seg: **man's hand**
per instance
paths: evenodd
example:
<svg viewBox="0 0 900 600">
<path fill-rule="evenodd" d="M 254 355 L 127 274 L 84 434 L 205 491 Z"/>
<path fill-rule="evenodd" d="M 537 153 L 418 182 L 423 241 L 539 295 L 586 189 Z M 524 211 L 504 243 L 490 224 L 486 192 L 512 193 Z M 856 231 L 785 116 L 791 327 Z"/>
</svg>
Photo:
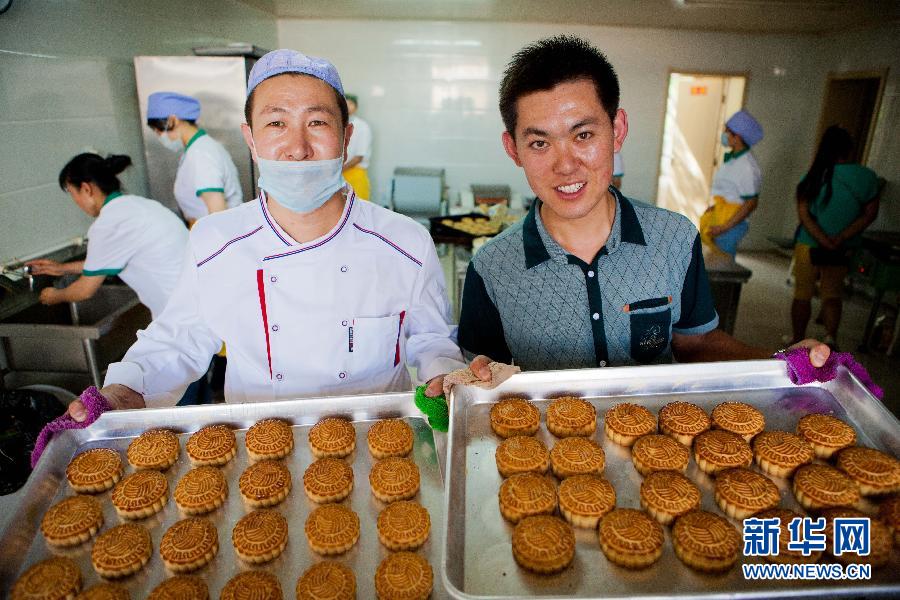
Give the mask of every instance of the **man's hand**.
<svg viewBox="0 0 900 600">
<path fill-rule="evenodd" d="M 51 287 L 47 287 L 42 290 L 39 297 L 40 302 L 45 305 L 53 305 L 62 302 L 59 296 L 61 291 Z"/>
<path fill-rule="evenodd" d="M 143 397 L 133 390 L 123 385 L 117 384 L 113 384 L 100 390 L 101 395 L 106 399 L 112 409 L 127 409 L 142 408 L 146 407 Z M 76 399 L 69 404 L 68 409 L 68 413 L 71 418 L 78 422 L 83 422 L 88 416 L 87 411 L 80 399 Z"/>
<path fill-rule="evenodd" d="M 805 339 L 789 347 L 789 349 L 793 349 L 801 347 L 809 349 L 809 353 L 810 363 L 817 368 L 822 367 L 828 359 L 831 353 L 830 347 L 820 341 L 813 339 Z"/>
<path fill-rule="evenodd" d="M 478 355 L 472 361 L 469 366 L 474 374 L 485 382 L 490 382 L 492 375 L 488 365 L 493 361 L 489 357 L 482 355 Z M 434 378 L 429 381 L 425 392 L 428 397 L 437 397 L 443 393 L 443 384 L 444 374 Z"/>
<path fill-rule="evenodd" d="M 28 261 L 25 265 L 31 267 L 32 275 L 44 275 L 59 276 L 67 273 L 67 271 L 64 264 L 50 259 L 37 259 L 32 261 Z"/>
</svg>

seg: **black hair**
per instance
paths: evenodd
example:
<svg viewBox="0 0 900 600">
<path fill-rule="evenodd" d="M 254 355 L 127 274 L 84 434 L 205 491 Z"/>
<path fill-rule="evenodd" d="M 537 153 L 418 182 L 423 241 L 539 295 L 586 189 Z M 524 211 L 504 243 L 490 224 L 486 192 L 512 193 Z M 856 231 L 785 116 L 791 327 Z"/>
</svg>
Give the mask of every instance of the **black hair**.
<svg viewBox="0 0 900 600">
<path fill-rule="evenodd" d="M 153 119 L 147 119 L 147 125 L 151 128 L 158 132 L 168 131 L 168 118 L 155 118 Z M 189 123 L 191 125 L 196 126 L 196 120 L 181 119 L 182 123 L 183 122 Z"/>
<path fill-rule="evenodd" d="M 126 155 L 109 155 L 105 158 L 93 153 L 82 153 L 71 159 L 60 172 L 58 181 L 61 189 L 65 191 L 67 185 L 80 186 L 84 183 L 94 183 L 105 194 L 121 191 L 121 183 L 116 176 L 132 164 L 131 158 Z"/>
<path fill-rule="evenodd" d="M 620 90 L 617 75 L 604 54 L 581 38 L 568 35 L 560 35 L 538 41 L 521 49 L 513 56 L 504 73 L 499 92 L 499 107 L 504 124 L 508 132 L 514 136 L 517 122 L 517 99 L 533 92 L 549 90 L 562 83 L 583 79 L 591 80 L 594 84 L 598 98 L 612 122 L 619 108 Z"/>
<path fill-rule="evenodd" d="M 798 199 L 811 203 L 815 201 L 824 185 L 825 193 L 822 201 L 823 206 L 827 205 L 832 195 L 832 180 L 835 165 L 840 162 L 849 158 L 854 148 L 852 136 L 848 131 L 836 125 L 826 128 L 818 147 L 811 167 L 805 178 L 797 185 L 796 194 Z"/>
<path fill-rule="evenodd" d="M 342 126 L 345 128 L 349 122 L 349 110 L 346 98 L 339 92 L 329 84 L 329 86 L 333 91 L 339 108 Z M 252 127 L 252 117 L 253 99 L 256 88 L 247 97 L 245 102 L 244 113 L 247 124 Z M 316 77 L 303 73 L 298 73 L 288 72 L 280 75 L 287 75 L 309 77 Z"/>
</svg>

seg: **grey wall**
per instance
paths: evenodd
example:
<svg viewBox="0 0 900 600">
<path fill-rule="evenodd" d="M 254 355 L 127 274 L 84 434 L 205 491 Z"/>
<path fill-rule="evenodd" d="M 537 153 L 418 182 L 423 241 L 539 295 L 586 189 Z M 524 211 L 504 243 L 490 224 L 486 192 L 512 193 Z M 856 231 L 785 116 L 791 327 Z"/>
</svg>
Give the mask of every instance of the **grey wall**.
<svg viewBox="0 0 900 600">
<path fill-rule="evenodd" d="M 187 55 L 193 47 L 246 41 L 267 48 L 275 48 L 277 40 L 275 17 L 234 0 L 75 0 L 15 0 L 11 9 L 0 17 L 0 203 L 0 263 L 40 252 L 54 245 L 84 235 L 90 221 L 57 186 L 58 172 L 73 155 L 86 150 L 130 155 L 136 164 L 121 176 L 125 185 L 132 193 L 145 194 L 147 187 L 132 58 L 136 55 Z"/>
</svg>

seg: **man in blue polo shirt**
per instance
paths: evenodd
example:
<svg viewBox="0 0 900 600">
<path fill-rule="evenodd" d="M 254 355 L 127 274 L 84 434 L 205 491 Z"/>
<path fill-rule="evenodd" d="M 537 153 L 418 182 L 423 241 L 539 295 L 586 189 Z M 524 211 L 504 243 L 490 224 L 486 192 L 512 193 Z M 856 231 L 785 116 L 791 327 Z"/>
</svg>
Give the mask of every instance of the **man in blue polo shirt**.
<svg viewBox="0 0 900 600">
<path fill-rule="evenodd" d="M 480 354 L 530 370 L 539 370 L 656 363 L 765 358 L 773 351 L 749 346 L 718 329 L 718 317 L 711 297 L 698 232 L 685 216 L 630 200 L 609 184 L 613 175 L 613 154 L 620 150 L 628 132 L 627 114 L 619 108 L 619 87 L 616 74 L 603 54 L 578 37 L 558 36 L 527 46 L 514 56 L 505 73 L 500 90 L 500 109 L 506 129 L 502 136 L 506 153 L 522 169 L 538 198 L 526 217 L 481 248 L 469 266 L 464 289 L 458 337 L 460 345 L 470 355 Z M 811 348 L 811 361 L 819 367 L 828 357 L 828 347 L 811 340 L 801 343 Z"/>
</svg>

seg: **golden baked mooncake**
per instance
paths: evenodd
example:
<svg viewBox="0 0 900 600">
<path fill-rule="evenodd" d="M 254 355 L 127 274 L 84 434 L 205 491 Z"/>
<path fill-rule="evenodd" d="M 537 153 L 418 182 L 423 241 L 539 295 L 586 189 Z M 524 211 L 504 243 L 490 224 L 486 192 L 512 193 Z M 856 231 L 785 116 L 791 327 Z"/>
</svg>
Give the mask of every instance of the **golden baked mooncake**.
<svg viewBox="0 0 900 600">
<path fill-rule="evenodd" d="M 156 429 L 145 432 L 131 442 L 127 450 L 128 462 L 136 469 L 148 469 L 165 470 L 172 466 L 178 459 L 180 448 L 179 441 L 175 433 L 169 430 L 161 429 Z"/>
<path fill-rule="evenodd" d="M 371 468 L 369 476 L 369 482 L 371 490 L 374 496 L 383 502 L 388 503 L 400 500 L 406 500 L 415 496 L 418 492 L 420 484 L 420 476 L 418 467 L 411 459 L 405 458 L 393 457 L 377 461 Z"/>
<path fill-rule="evenodd" d="M 900 491 L 900 461 L 885 453 L 875 449 L 857 446 L 843 449 L 837 455 L 836 466 L 852 478 L 859 485 L 860 493 L 865 496 L 888 494 Z"/>
<path fill-rule="evenodd" d="M 691 446 L 695 437 L 711 427 L 711 420 L 704 410 L 695 404 L 687 402 L 676 401 L 664 405 L 659 412 L 659 428 L 662 433 L 689 447 Z"/>
<path fill-rule="evenodd" d="M 604 430 L 607 438 L 617 444 L 629 447 L 640 437 L 657 431 L 657 421 L 655 416 L 648 410 L 642 406 L 629 403 L 622 403 L 614 406 L 607 411 L 604 418 Z"/>
<path fill-rule="evenodd" d="M 739 402 L 725 402 L 718 405 L 713 409 L 711 417 L 713 427 L 734 433 L 741 436 L 748 442 L 756 435 L 762 432 L 765 427 L 765 419 L 761 412 L 748 404 Z"/>
<path fill-rule="evenodd" d="M 331 417 L 320 421 L 309 430 L 308 443 L 313 456 L 317 458 L 343 458 L 350 455 L 356 449 L 356 433 L 353 424 L 345 418 Z"/>
<path fill-rule="evenodd" d="M 749 467 L 753 460 L 753 453 L 747 441 L 742 437 L 734 433 L 722 430 L 711 430 L 698 435 L 694 443 L 694 457 L 699 469 L 708 474 L 713 475 L 727 468 L 740 467 Z"/>
<path fill-rule="evenodd" d="M 837 560 L 845 564 L 856 563 L 870 564 L 875 567 L 882 567 L 890 561 L 893 543 L 892 535 L 889 527 L 879 519 L 870 516 L 856 509 L 844 507 L 824 509 L 819 515 L 827 521 L 824 531 L 826 539 L 826 551 Z M 870 518 L 869 531 L 869 555 L 863 556 L 853 553 L 843 553 L 839 556 L 833 554 L 834 540 L 834 521 L 837 518 L 859 519 Z"/>
<path fill-rule="evenodd" d="M 581 398 L 569 396 L 562 396 L 551 401 L 547 408 L 546 419 L 548 430 L 557 437 L 590 436 L 596 431 L 596 410 L 591 403 Z"/>
<path fill-rule="evenodd" d="M 887 498 L 880 503 L 877 517 L 890 527 L 893 532 L 895 546 L 900 547 L 900 493 Z"/>
<path fill-rule="evenodd" d="M 38 599 L 55 600 L 71 599 L 81 590 L 82 582 L 82 575 L 76 563 L 69 558 L 61 557 L 54 557 L 42 561 L 31 566 L 20 576 L 13 586 L 10 595 L 11 600 L 34 600 Z"/>
<path fill-rule="evenodd" d="M 270 509 L 260 509 L 247 514 L 238 521 L 232 531 L 232 543 L 239 558 L 248 563 L 255 564 L 267 562 L 276 558 L 284 551 L 288 540 L 288 522 L 278 511 Z"/>
<path fill-rule="evenodd" d="M 819 414 L 811 414 L 803 417 L 798 421 L 797 433 L 812 445 L 817 457 L 824 459 L 830 458 L 837 450 L 854 445 L 857 439 L 855 430 L 849 425 L 839 419 L 829 415 Z"/>
<path fill-rule="evenodd" d="M 575 554 L 576 540 L 572 527 L 560 518 L 548 515 L 526 517 L 515 526 L 512 537 L 512 552 L 517 563 L 524 568 L 540 574 L 550 574 L 564 570 L 571 564 Z"/>
<path fill-rule="evenodd" d="M 277 505 L 287 497 L 292 488 L 291 472 L 281 461 L 265 459 L 250 465 L 241 475 L 239 479 L 239 489 L 244 500 L 250 507 L 259 508 Z"/>
<path fill-rule="evenodd" d="M 636 469 L 641 475 L 645 476 L 655 471 L 665 470 L 686 471 L 690 460 L 690 452 L 688 448 L 679 442 L 668 436 L 659 434 L 648 434 L 637 439 L 632 446 L 632 461 Z"/>
<path fill-rule="evenodd" d="M 127 589 L 118 583 L 103 582 L 94 585 L 82 591 L 74 600 L 130 600 L 131 597 Z"/>
<path fill-rule="evenodd" d="M 193 469 L 184 475 L 177 484 L 173 495 L 176 503 L 185 514 L 195 516 L 208 513 L 223 505 L 227 496 L 228 488 L 225 477 L 219 469 L 209 466 L 201 466 Z"/>
<path fill-rule="evenodd" d="M 240 573 L 231 578 L 222 589 L 219 600 L 282 600 L 283 596 L 281 587 L 278 577 L 267 571 L 255 570 Z"/>
<path fill-rule="evenodd" d="M 428 540 L 431 525 L 429 513 L 424 507 L 417 503 L 409 501 L 399 501 L 390 504 L 378 514 L 377 527 L 379 539 L 386 548 L 393 551 L 407 550 L 412 551 L 422 546 Z"/>
<path fill-rule="evenodd" d="M 513 474 L 529 472 L 546 473 L 550 465 L 550 454 L 543 442 L 531 436 L 516 436 L 506 439 L 499 445 L 495 452 L 495 461 L 499 472 L 502 477 L 508 477 Z"/>
<path fill-rule="evenodd" d="M 822 552 L 814 549 L 807 557 L 799 550 L 789 550 L 788 545 L 791 540 L 789 525 L 795 518 L 804 518 L 801 514 L 794 511 L 781 508 L 775 508 L 762 511 L 754 517 L 760 519 L 771 519 L 776 518 L 780 519 L 778 545 L 778 555 L 769 554 L 764 558 L 769 562 L 785 564 L 804 564 L 817 562 L 822 557 Z"/>
<path fill-rule="evenodd" d="M 155 587 L 147 597 L 147 600 L 172 600 L 176 599 L 205 600 L 209 600 L 209 594 L 207 585 L 201 577 L 194 575 L 178 575 L 165 580 Z"/>
<path fill-rule="evenodd" d="M 646 513 L 639 510 L 621 508 L 613 510 L 603 517 L 599 524 L 598 535 L 601 549 L 608 560 L 623 567 L 637 569 L 648 567 L 661 557 L 664 540 L 664 533 L 660 524 Z"/>
<path fill-rule="evenodd" d="M 768 478 L 747 468 L 733 468 L 724 470 L 717 474 L 715 485 L 715 500 L 722 511 L 730 517 L 740 520 L 744 519 L 764 510 L 775 508 L 780 504 L 780 495 L 778 487 Z"/>
<path fill-rule="evenodd" d="M 605 479 L 596 475 L 576 475 L 565 479 L 560 484 L 558 490 L 558 499 L 560 511 L 565 520 L 576 527 L 594 529 L 602 517 L 615 507 L 616 501 L 616 492 L 612 485 Z"/>
<path fill-rule="evenodd" d="M 490 421 L 492 430 L 500 437 L 507 438 L 519 435 L 525 435 L 530 436 L 537 432 L 540 422 L 540 413 L 536 406 L 524 398 L 507 398 L 499 401 L 490 408 Z"/>
<path fill-rule="evenodd" d="M 103 511 L 100 502 L 93 497 L 80 495 L 67 498 L 52 506 L 45 514 L 41 522 L 41 532 L 49 544 L 59 547 L 66 547 L 80 544 L 88 540 L 96 534 L 103 525 Z"/>
<path fill-rule="evenodd" d="M 370 453 L 377 459 L 392 457 L 404 457 L 409 455 L 413 448 L 414 438 L 412 428 L 404 421 L 400 419 L 386 419 L 375 422 L 370 428 L 367 434 L 367 443 Z"/>
<path fill-rule="evenodd" d="M 669 525 L 678 517 L 689 512 L 700 508 L 701 502 L 701 494 L 698 487 L 689 479 L 681 473 L 676 471 L 657 471 L 648 475 L 642 482 L 640 488 L 640 504 L 647 512 L 663 525 Z"/>
<path fill-rule="evenodd" d="M 316 553 L 327 556 L 342 554 L 351 549 L 359 539 L 360 533 L 360 521 L 358 515 L 350 509 L 340 504 L 325 504 L 314 509 L 308 516 L 305 523 L 305 532 L 309 546 Z"/>
<path fill-rule="evenodd" d="M 97 448 L 85 451 L 74 457 L 67 467 L 66 475 L 72 489 L 78 493 L 98 493 L 112 488 L 120 479 L 124 470 L 119 454 L 114 450 L 106 448 Z"/>
<path fill-rule="evenodd" d="M 793 474 L 797 467 L 812 462 L 815 456 L 812 446 L 798 435 L 782 431 L 764 431 L 756 436 L 752 443 L 756 462 L 764 473 L 772 476 L 786 478 Z"/>
<path fill-rule="evenodd" d="M 352 468 L 343 460 L 335 458 L 323 458 L 315 461 L 307 467 L 303 478 L 305 491 L 310 500 L 319 503 L 338 502 L 349 496 L 353 488 L 354 482 L 354 476 Z"/>
<path fill-rule="evenodd" d="M 236 456 L 237 451 L 235 434 L 231 428 L 223 425 L 212 425 L 203 428 L 191 435 L 186 445 L 186 450 L 192 464 L 196 466 L 208 465 L 213 466 L 224 465 Z"/>
<path fill-rule="evenodd" d="M 558 440 L 554 445 L 550 453 L 550 462 L 553 473 L 561 479 L 578 474 L 602 474 L 605 467 L 605 454 L 601 446 L 591 439 L 580 437 L 572 437 Z"/>
<path fill-rule="evenodd" d="M 215 557 L 219 550 L 218 539 L 218 532 L 212 522 L 205 518 L 199 517 L 189 517 L 175 523 L 165 532 L 160 541 L 159 552 L 162 559 L 167 568 L 174 573 L 186 573 L 194 571 L 206 565 Z"/>
<path fill-rule="evenodd" d="M 355 575 L 352 570 L 340 563 L 332 561 L 322 561 L 308 568 L 299 578 L 296 587 L 296 599 L 301 600 L 355 600 L 357 591 Z"/>
<path fill-rule="evenodd" d="M 131 474 L 120 481 L 114 488 L 111 494 L 111 500 L 118 515 L 126 519 L 141 519 L 152 515 L 162 510 L 168 499 L 168 480 L 161 472 L 154 470 L 142 470 Z"/>
<path fill-rule="evenodd" d="M 818 464 L 810 464 L 799 467 L 795 472 L 792 483 L 792 487 L 794 495 L 799 504 L 808 510 L 817 510 L 833 507 L 854 507 L 860 500 L 861 496 L 857 484 L 843 472 L 830 466 Z"/>
<path fill-rule="evenodd" d="M 695 510 L 678 517 L 675 521 L 672 531 L 672 541 L 675 552 L 679 559 L 689 567 L 706 572 L 720 572 L 730 569 L 737 561 L 741 546 L 741 536 L 732 524 L 721 516 L 703 510 Z"/>
<path fill-rule="evenodd" d="M 550 477 L 534 473 L 524 473 L 511 476 L 502 482 L 498 495 L 500 511 L 504 518 L 513 523 L 517 523 L 525 517 L 542 514 L 552 514 L 557 506 L 557 496 L 556 487 Z"/>
<path fill-rule="evenodd" d="M 431 566 L 425 558 L 410 552 L 399 552 L 388 555 L 379 565 L 375 574 L 375 587 L 378 600 L 424 600 L 428 598 L 432 590 L 433 584 L 433 574 Z"/>
<path fill-rule="evenodd" d="M 91 556 L 92 564 L 96 572 L 104 578 L 116 578 L 125 577 L 138 571 L 149 562 L 152 552 L 152 544 L 149 531 L 141 525 L 128 523 L 114 527 L 103 532 L 97 537 L 92 549 Z"/>
<path fill-rule="evenodd" d="M 279 419 L 265 419 L 256 423 L 248 429 L 245 438 L 245 445 L 251 462 L 269 459 L 280 459 L 290 454 L 294 446 L 293 431 L 289 423 Z"/>
</svg>

